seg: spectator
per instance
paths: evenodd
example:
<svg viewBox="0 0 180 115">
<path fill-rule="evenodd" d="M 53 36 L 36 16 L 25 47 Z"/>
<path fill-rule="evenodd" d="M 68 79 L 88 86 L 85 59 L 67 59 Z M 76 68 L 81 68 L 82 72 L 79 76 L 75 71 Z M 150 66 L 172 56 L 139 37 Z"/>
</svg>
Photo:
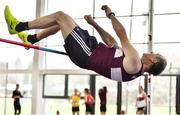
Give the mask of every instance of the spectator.
<svg viewBox="0 0 180 115">
<path fill-rule="evenodd" d="M 136 101 L 136 105 L 137 109 L 136 114 L 139 115 L 143 115 L 145 113 L 147 102 L 147 96 L 142 86 L 139 86 L 138 93 Z"/>
<path fill-rule="evenodd" d="M 93 110 L 94 98 L 91 94 L 90 90 L 86 88 L 84 90 L 85 95 L 84 95 L 86 110 L 86 115 L 88 115 L 92 114 Z"/>
<path fill-rule="evenodd" d="M 105 115 L 106 111 L 106 107 L 107 97 L 106 98 L 107 92 L 107 88 L 105 85 L 103 88 L 99 89 L 99 93 L 100 103 L 100 107 L 101 115 Z"/>
<path fill-rule="evenodd" d="M 56 112 L 56 115 L 60 115 L 60 111 L 58 109 Z"/>
<path fill-rule="evenodd" d="M 72 111 L 73 115 L 77 114 L 78 115 L 79 115 L 79 106 L 80 96 L 80 92 L 76 89 L 74 89 L 74 94 L 70 97 L 70 101 L 72 105 Z"/>
<path fill-rule="evenodd" d="M 14 98 L 14 114 L 16 115 L 20 115 L 21 111 L 20 98 L 24 97 L 22 96 L 20 91 L 19 90 L 19 84 L 16 84 L 16 89 L 13 91 L 12 98 Z"/>
</svg>

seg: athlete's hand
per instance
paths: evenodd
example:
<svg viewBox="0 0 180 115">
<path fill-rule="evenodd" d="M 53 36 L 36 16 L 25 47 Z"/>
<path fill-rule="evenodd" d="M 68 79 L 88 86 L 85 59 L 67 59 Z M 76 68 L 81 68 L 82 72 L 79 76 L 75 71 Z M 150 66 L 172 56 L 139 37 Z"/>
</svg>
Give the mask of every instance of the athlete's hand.
<svg viewBox="0 0 180 115">
<path fill-rule="evenodd" d="M 104 5 L 100 8 L 105 11 L 107 17 L 110 18 L 108 17 L 111 12 L 111 10 L 108 5 Z"/>
<path fill-rule="evenodd" d="M 85 15 L 84 18 L 87 22 L 89 24 L 93 26 L 95 23 L 96 25 L 96 23 L 92 17 L 91 15 Z"/>
</svg>

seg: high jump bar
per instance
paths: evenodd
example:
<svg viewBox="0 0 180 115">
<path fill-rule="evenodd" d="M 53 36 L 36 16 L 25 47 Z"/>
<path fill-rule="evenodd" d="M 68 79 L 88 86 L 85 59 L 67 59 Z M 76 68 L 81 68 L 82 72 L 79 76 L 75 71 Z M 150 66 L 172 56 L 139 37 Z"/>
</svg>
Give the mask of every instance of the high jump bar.
<svg viewBox="0 0 180 115">
<path fill-rule="evenodd" d="M 41 47 L 36 45 L 26 44 L 19 42 L 14 41 L 6 39 L 0 38 L 0 41 L 3 42 L 12 44 L 25 47 L 34 49 L 43 51 L 55 53 L 65 55 L 67 55 L 67 53 L 55 50 L 47 48 Z"/>
</svg>

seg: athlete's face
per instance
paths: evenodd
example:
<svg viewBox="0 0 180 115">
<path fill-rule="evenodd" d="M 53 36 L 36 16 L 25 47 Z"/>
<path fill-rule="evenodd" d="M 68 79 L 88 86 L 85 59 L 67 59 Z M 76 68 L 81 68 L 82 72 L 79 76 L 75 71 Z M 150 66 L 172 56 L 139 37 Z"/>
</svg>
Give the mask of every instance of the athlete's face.
<svg viewBox="0 0 180 115">
<path fill-rule="evenodd" d="M 142 57 L 142 62 L 148 64 L 149 65 L 153 64 L 157 62 L 157 57 L 161 55 L 158 54 L 150 53 L 144 53 Z"/>
</svg>

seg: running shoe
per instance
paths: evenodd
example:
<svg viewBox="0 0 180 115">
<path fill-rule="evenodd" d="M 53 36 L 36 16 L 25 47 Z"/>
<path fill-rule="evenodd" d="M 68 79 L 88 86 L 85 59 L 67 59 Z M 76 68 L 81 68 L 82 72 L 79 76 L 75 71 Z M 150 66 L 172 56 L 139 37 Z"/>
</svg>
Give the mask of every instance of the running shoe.
<svg viewBox="0 0 180 115">
<path fill-rule="evenodd" d="M 10 10 L 9 6 L 6 5 L 4 12 L 5 19 L 7 24 L 8 28 L 10 34 L 16 34 L 19 32 L 15 30 L 16 26 L 21 22 L 17 20 L 12 14 Z"/>
<path fill-rule="evenodd" d="M 20 38 L 23 43 L 27 44 L 32 45 L 32 43 L 28 41 L 28 34 L 27 34 L 24 32 L 20 32 L 17 34 L 19 38 Z M 24 48 L 28 49 L 30 48 L 26 47 Z"/>
</svg>

